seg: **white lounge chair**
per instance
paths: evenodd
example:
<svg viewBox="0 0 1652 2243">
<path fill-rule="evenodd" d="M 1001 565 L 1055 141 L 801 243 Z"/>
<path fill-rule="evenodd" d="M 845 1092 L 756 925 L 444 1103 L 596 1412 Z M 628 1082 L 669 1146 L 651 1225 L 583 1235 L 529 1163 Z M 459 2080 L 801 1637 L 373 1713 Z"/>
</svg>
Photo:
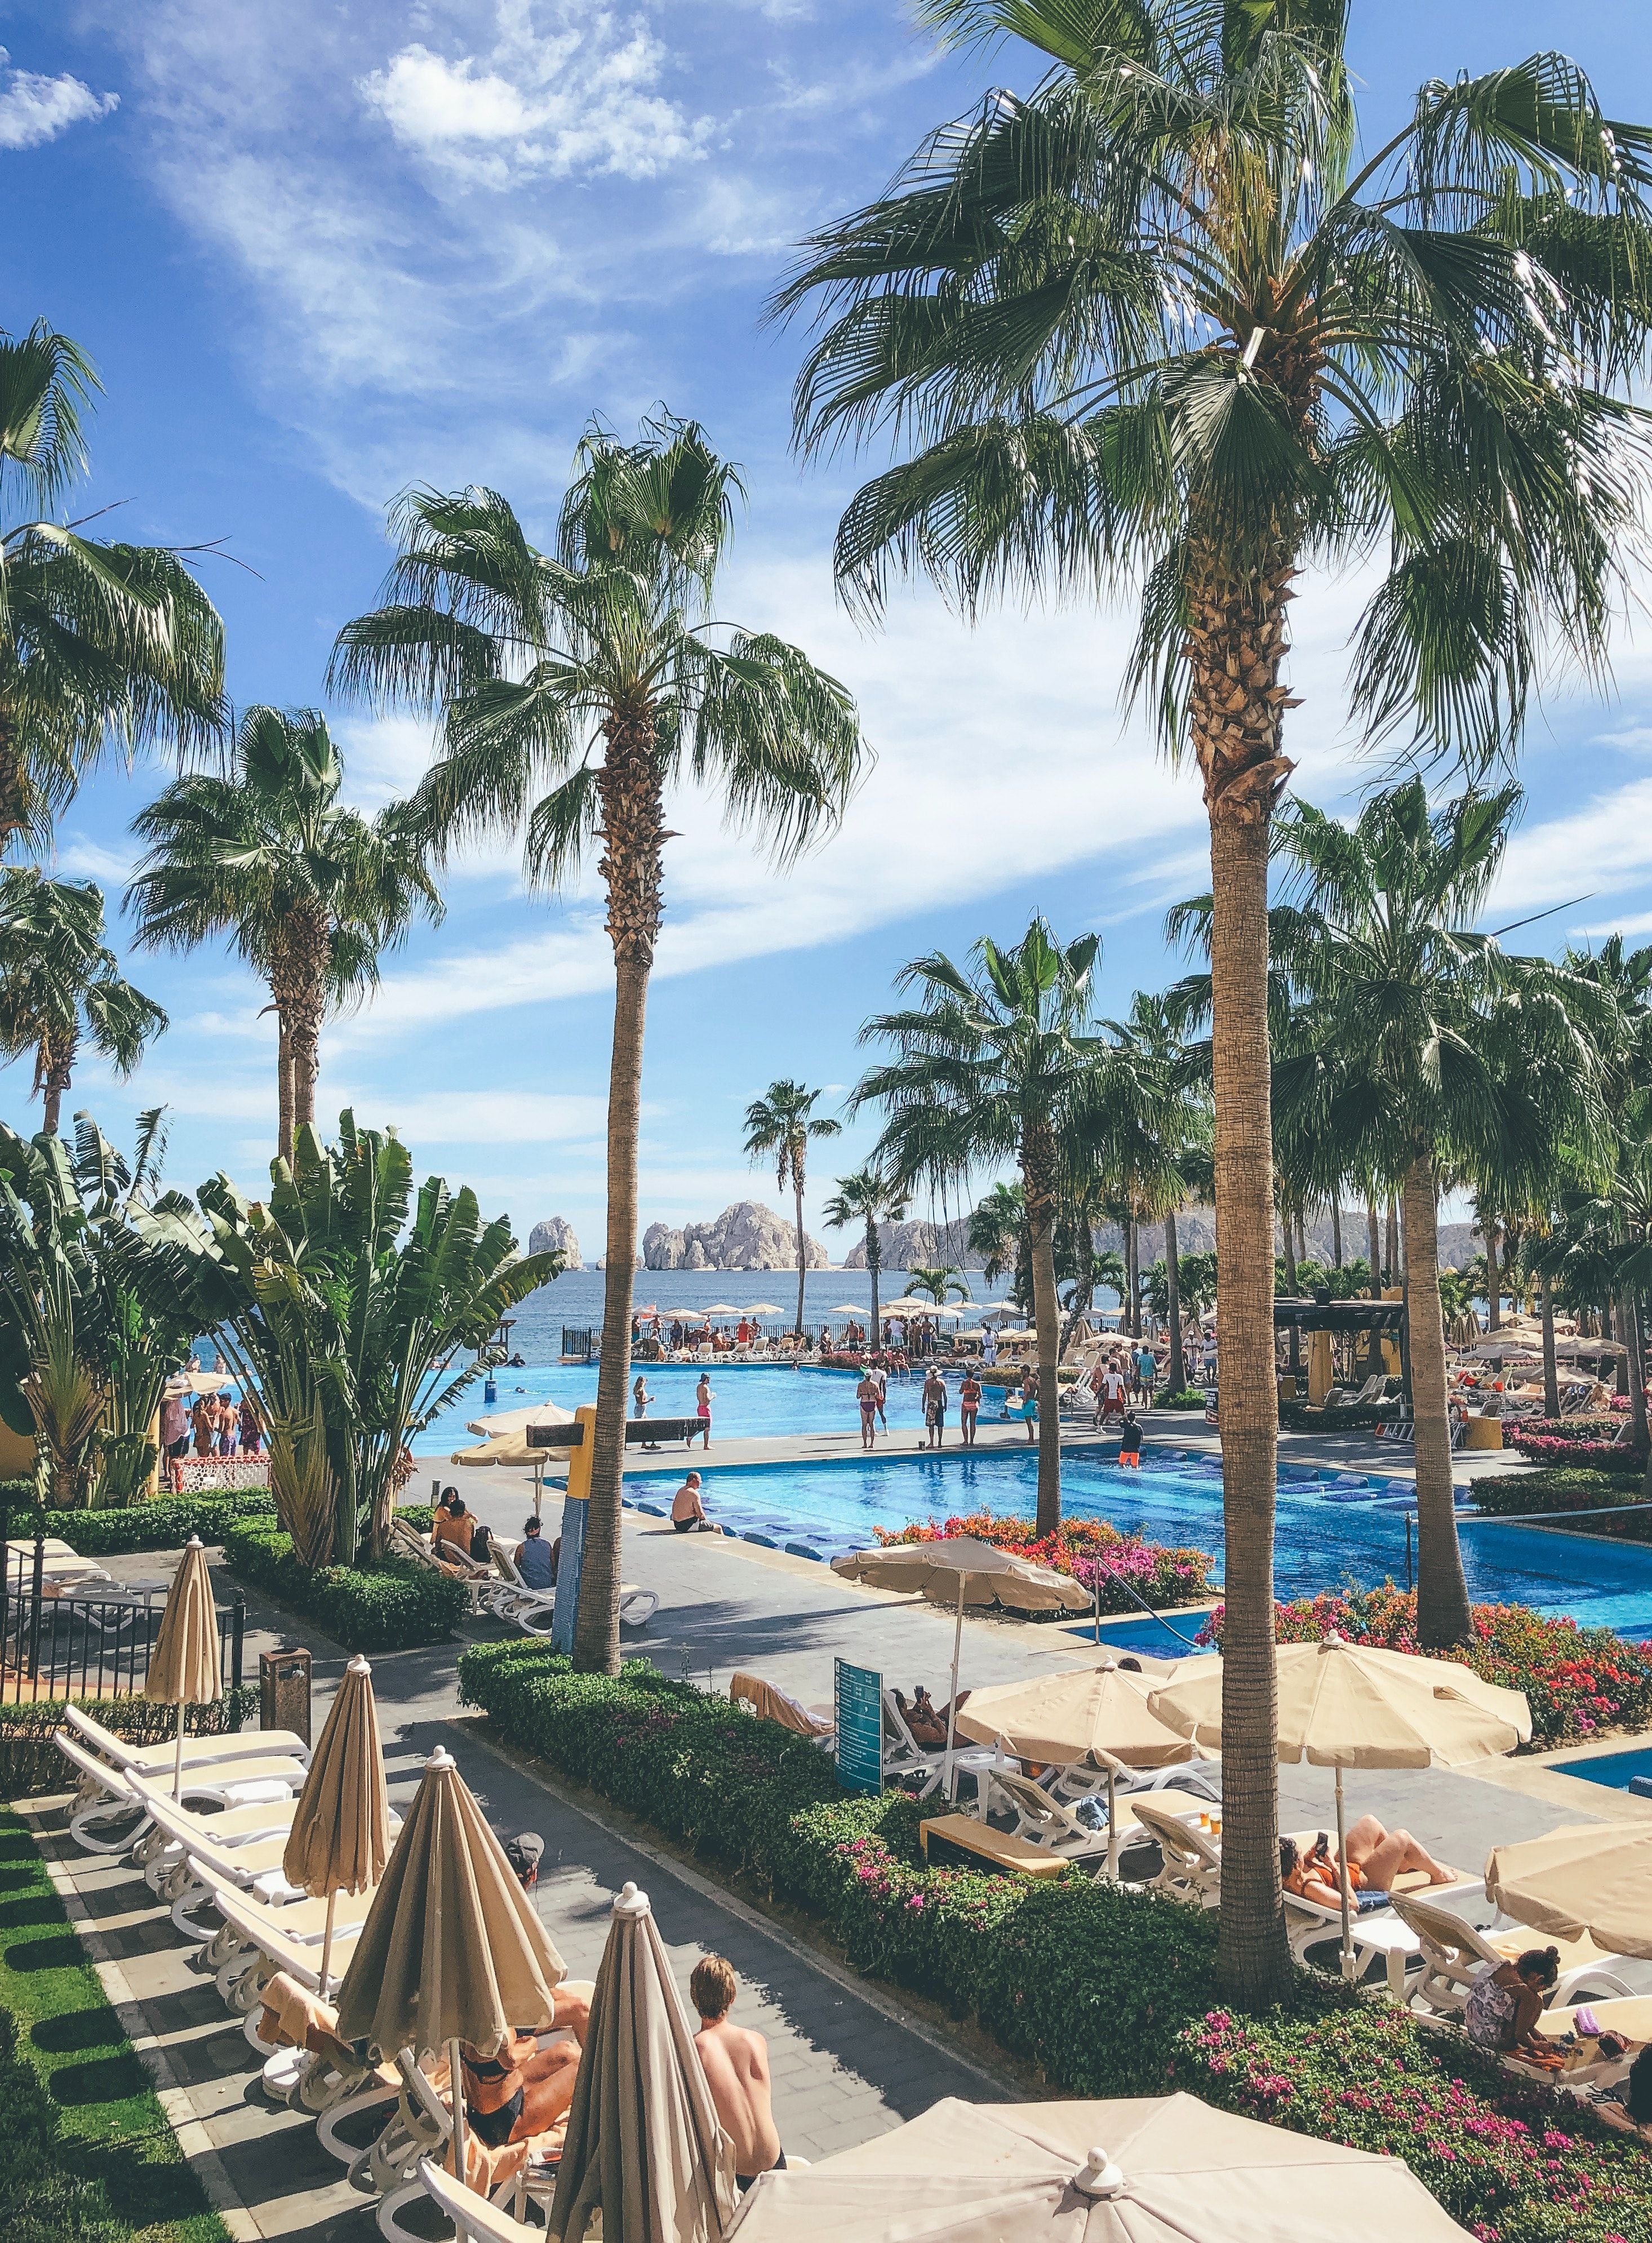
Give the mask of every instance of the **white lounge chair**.
<svg viewBox="0 0 1652 2243">
<path fill-rule="evenodd" d="M 294 1731 L 260 1730 L 189 1737 L 184 1739 L 183 1763 L 189 1769 L 226 1760 L 272 1756 L 295 1760 L 307 1768 L 311 1748 Z M 83 1742 L 114 1768 L 156 1775 L 172 1772 L 176 1748 L 174 1741 L 143 1747 L 120 1738 L 84 1709 L 71 1704 L 64 1708 L 64 1721 Z"/>
<path fill-rule="evenodd" d="M 917 1780 L 920 1785 L 916 1796 L 927 1800 L 946 1780 L 950 1770 L 979 1782 L 999 1757 L 994 1751 L 981 1748 L 956 1746 L 949 1755 L 945 1747 L 921 1746 L 914 1736 L 890 1686 L 882 1689 L 884 1736 L 882 1773 L 885 1783 Z"/>
<path fill-rule="evenodd" d="M 514 1558 L 502 1540 L 494 1538 L 490 1543 L 492 1560 L 500 1581 L 489 1593 L 488 1603 L 497 1616 L 522 1628 L 523 1632 L 538 1638 L 548 1638 L 551 1633 L 556 1601 L 554 1588 L 539 1590 L 531 1587 L 523 1579 Z"/>
<path fill-rule="evenodd" d="M 1561 1941 L 1506 1923 L 1482 1930 L 1447 1909 L 1415 1894 L 1394 1894 L 1392 1903 L 1394 1911 L 1413 1931 L 1421 1957 L 1421 1971 L 1410 1990 L 1411 2003 L 1447 2017 L 1461 2018 L 1470 1988 L 1483 1965 L 1501 1965 L 1533 1946 L 1554 1944 L 1561 1953 L 1556 1984 L 1544 1996 L 1543 2008 L 1574 2003 L 1588 1990 L 1627 1997 L 1634 1990 L 1611 1967 L 1624 1959 L 1600 1949 L 1591 1940 Z"/>
<path fill-rule="evenodd" d="M 260 2003 L 264 1987 L 277 1971 L 283 1971 L 307 1990 L 319 1991 L 322 1940 L 320 1925 L 302 1917 L 304 1908 L 325 1910 L 325 1903 L 307 1903 L 288 1910 L 270 1909 L 244 1893 L 220 1887 L 214 1889 L 215 1903 L 226 1923 L 239 1937 L 239 1944 L 218 1970 L 216 1981 L 219 1993 L 231 2009 L 243 2017 Z M 360 1907 L 361 1912 L 341 1931 L 336 1920 L 328 1977 L 341 1977 L 365 1918 L 365 1900 L 354 1903 L 341 1896 L 340 1911 Z M 300 1921 L 305 1923 L 302 1937 L 296 1929 Z M 291 1930 L 281 1920 L 293 1918 Z"/>
<path fill-rule="evenodd" d="M 150 1803 L 172 1798 L 172 1782 L 160 1783 L 135 1770 L 121 1771 L 111 1768 L 62 1731 L 53 1739 L 61 1753 L 95 1788 L 91 1802 L 71 1812 L 69 1832 L 75 1843 L 91 1853 L 117 1855 L 131 1850 L 143 1865 L 137 1849 L 156 1832 Z M 180 1790 L 182 1802 L 214 1803 L 226 1808 L 289 1799 L 302 1785 L 306 1772 L 295 1761 L 264 1757 L 254 1759 L 215 1761 L 200 1769 L 184 1768 Z"/>
<path fill-rule="evenodd" d="M 1130 1796 L 1131 1811 L 1148 1835 L 1159 1844 L 1163 1858 L 1161 1869 L 1149 1882 L 1150 1886 L 1204 1908 L 1220 1904 L 1220 1849 L 1210 1835 L 1199 1829 L 1197 1819 L 1184 1820 L 1168 1809 L 1160 1796 L 1147 1795 Z"/>
</svg>

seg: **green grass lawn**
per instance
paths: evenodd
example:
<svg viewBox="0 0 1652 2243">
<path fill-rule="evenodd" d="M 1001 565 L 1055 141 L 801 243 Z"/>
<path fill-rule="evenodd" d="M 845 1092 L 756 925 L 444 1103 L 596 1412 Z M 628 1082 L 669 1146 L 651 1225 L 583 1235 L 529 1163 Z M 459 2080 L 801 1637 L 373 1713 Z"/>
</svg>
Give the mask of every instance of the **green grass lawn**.
<svg viewBox="0 0 1652 2243">
<path fill-rule="evenodd" d="M 0 2041 L 0 2243 L 227 2243 L 226 2232 L 211 2210 L 50 1879 L 27 1826 L 10 1809 L 0 1805 L 0 2008 L 14 2023 L 16 2052 L 38 2077 L 44 2096 L 37 2099 Z M 47 2201 L 32 2199 L 43 2185 Z"/>
</svg>

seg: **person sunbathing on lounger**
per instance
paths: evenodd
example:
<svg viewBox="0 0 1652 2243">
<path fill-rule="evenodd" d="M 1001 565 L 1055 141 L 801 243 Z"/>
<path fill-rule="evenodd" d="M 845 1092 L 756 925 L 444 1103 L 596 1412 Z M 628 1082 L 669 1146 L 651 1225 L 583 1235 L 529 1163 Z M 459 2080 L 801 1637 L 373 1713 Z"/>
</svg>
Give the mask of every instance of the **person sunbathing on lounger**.
<svg viewBox="0 0 1652 2243">
<path fill-rule="evenodd" d="M 557 1989 L 555 2023 L 571 2031 L 575 2038 L 541 2048 L 534 2034 L 514 2033 L 495 2057 L 483 2058 L 466 2044 L 461 2046 L 467 2122 L 478 2139 L 492 2150 L 546 2132 L 563 2118 L 571 2102 L 590 2013 L 590 1988 L 564 1984 Z"/>
</svg>

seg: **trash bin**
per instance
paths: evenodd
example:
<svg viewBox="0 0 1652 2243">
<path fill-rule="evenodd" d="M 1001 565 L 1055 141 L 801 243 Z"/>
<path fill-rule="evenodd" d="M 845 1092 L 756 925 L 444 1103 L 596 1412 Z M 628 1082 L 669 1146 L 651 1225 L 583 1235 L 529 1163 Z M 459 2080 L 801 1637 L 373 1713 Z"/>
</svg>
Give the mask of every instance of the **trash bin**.
<svg viewBox="0 0 1652 2243">
<path fill-rule="evenodd" d="M 305 1648 L 287 1645 L 277 1650 L 261 1652 L 260 1659 L 260 1728 L 266 1729 L 287 1729 L 301 1736 L 307 1746 L 311 1741 L 311 1654 Z"/>
</svg>

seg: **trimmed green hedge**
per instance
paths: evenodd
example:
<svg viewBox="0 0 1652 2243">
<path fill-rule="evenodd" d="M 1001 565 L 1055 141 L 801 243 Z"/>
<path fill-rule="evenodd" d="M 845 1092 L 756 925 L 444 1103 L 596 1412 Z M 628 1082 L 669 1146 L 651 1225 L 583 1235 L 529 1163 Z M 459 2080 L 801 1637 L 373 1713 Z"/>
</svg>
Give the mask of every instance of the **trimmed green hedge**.
<svg viewBox="0 0 1652 2243">
<path fill-rule="evenodd" d="M 832 1762 L 805 1740 L 636 1661 L 614 1679 L 581 1674 L 543 1645 L 518 1640 L 469 1648 L 459 1661 L 462 1701 L 485 1709 L 503 1736 L 684 1843 L 765 1880 L 776 1894 L 825 1919 L 858 1967 L 924 1992 L 978 2024 L 1069 2098 L 1159 2094 L 1174 2086 L 1305 2132 L 1405 2158 L 1472 2233 L 1516 2243 L 1652 2243 L 1652 2201 L 1644 2153 L 1544 2086 L 1515 2082 L 1444 2032 L 1335 1982 L 1305 1974 L 1291 2004 L 1261 2018 L 1239 2017 L 1213 2004 L 1217 1917 L 1152 1892 L 1126 1890 L 1070 1869 L 1049 1882 L 922 1867 L 916 1841 L 923 1809 L 901 1792 L 855 1799 L 840 1792 Z"/>
<path fill-rule="evenodd" d="M 226 1559 L 233 1571 L 292 1610 L 312 1617 L 335 1640 L 352 1651 L 380 1652 L 418 1647 L 447 1640 L 454 1633 L 467 1601 L 463 1585 L 440 1573 L 387 1559 L 370 1567 L 331 1566 L 309 1574 L 294 1559 L 291 1539 L 267 1517 L 230 1524 L 223 1536 Z"/>
<path fill-rule="evenodd" d="M 176 1733 L 176 1708 L 133 1695 L 110 1699 L 48 1699 L 0 1705 L 0 1797 L 12 1798 L 64 1790 L 72 1772 L 51 1740 L 63 1724 L 65 1703 L 72 1702 L 122 1739 L 141 1746 L 171 1741 Z M 260 1695 L 255 1687 L 243 1685 L 239 1693 L 231 1687 L 216 1705 L 189 1708 L 185 1732 L 192 1735 L 219 1735 L 256 1722 Z"/>
<path fill-rule="evenodd" d="M 1187 1411 L 1195 1410 L 1203 1411 L 1207 1405 L 1207 1398 L 1204 1388 L 1190 1388 L 1174 1391 L 1166 1390 L 1154 1395 L 1151 1406 L 1156 1410 Z"/>
<path fill-rule="evenodd" d="M 229 1491 L 159 1498 L 118 1508 L 69 1512 L 37 1509 L 30 1484 L 13 1481 L 9 1487 L 26 1490 L 26 1499 L 13 1497 L 8 1527 L 12 1537 L 25 1538 L 37 1533 L 63 1537 L 84 1557 L 95 1559 L 182 1547 L 195 1534 L 208 1545 L 221 1545 L 232 1526 L 248 1519 L 274 1519 L 273 1503 L 264 1490 Z"/>
<path fill-rule="evenodd" d="M 1478 1477 L 1470 1482 L 1471 1492 L 1482 1513 L 1514 1517 L 1548 1512 L 1598 1512 L 1639 1505 L 1643 1499 L 1641 1478 L 1579 1465 L 1521 1471 Z M 1628 1509 L 1622 1519 L 1597 1516 L 1578 1519 L 1575 1531 L 1612 1539 L 1641 1541 L 1652 1540 L 1652 1511 Z"/>
</svg>

